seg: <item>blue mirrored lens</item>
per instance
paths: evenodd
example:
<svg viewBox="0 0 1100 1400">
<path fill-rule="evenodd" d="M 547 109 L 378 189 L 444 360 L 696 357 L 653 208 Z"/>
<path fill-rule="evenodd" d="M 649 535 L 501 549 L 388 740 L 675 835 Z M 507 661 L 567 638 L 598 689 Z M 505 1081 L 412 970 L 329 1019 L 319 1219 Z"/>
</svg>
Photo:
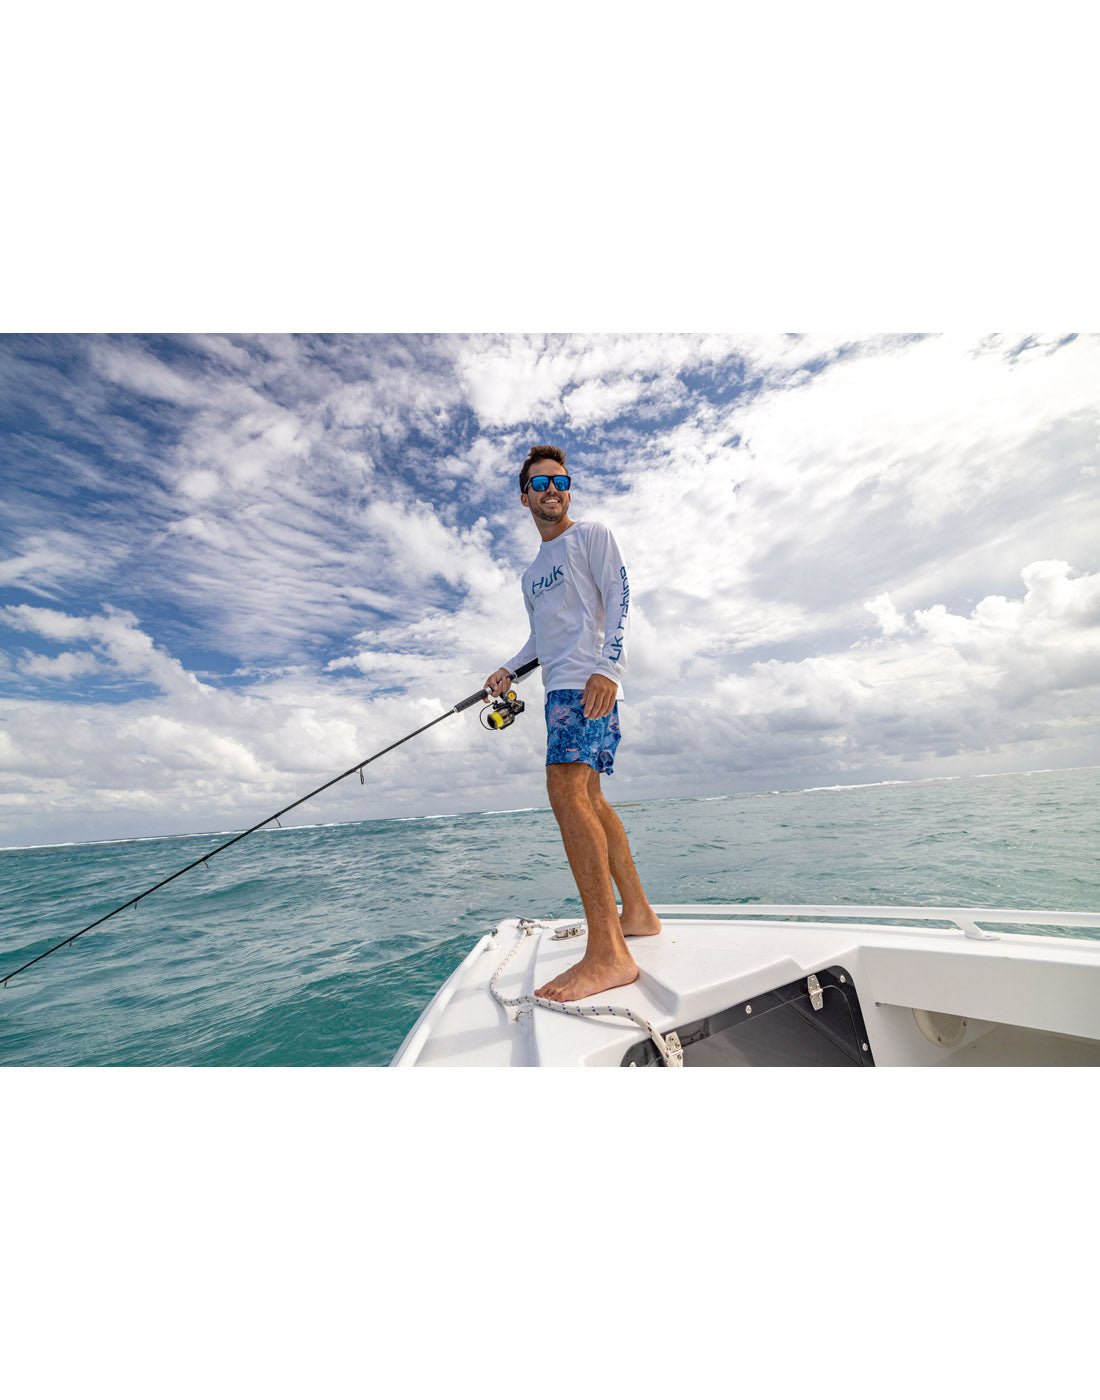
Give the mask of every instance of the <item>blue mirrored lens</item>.
<svg viewBox="0 0 1100 1400">
<path fill-rule="evenodd" d="M 567 475 L 557 475 L 552 478 L 545 475 L 538 475 L 529 477 L 528 487 L 538 492 L 542 492 L 548 489 L 551 478 L 556 489 L 564 492 L 570 489 L 571 478 Z"/>
</svg>

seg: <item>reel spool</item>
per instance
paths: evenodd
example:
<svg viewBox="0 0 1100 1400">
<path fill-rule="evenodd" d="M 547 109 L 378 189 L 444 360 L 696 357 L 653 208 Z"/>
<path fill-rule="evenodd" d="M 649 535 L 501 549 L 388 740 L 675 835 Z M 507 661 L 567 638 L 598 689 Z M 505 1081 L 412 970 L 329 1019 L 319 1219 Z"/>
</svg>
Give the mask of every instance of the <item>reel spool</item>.
<svg viewBox="0 0 1100 1400">
<path fill-rule="evenodd" d="M 481 722 L 485 728 L 499 731 L 515 722 L 516 717 L 524 711 L 525 703 L 519 699 L 515 691 L 510 689 L 504 696 L 493 700 L 490 712 L 482 711 Z"/>
</svg>

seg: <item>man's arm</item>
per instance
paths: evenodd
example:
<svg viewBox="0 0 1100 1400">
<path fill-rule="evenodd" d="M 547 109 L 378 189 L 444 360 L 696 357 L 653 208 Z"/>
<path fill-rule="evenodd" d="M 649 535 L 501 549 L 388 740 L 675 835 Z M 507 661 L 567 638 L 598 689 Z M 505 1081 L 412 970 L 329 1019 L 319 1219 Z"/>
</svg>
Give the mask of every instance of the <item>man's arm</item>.
<svg viewBox="0 0 1100 1400">
<path fill-rule="evenodd" d="M 506 693 L 518 669 L 536 658 L 537 654 L 531 606 L 524 594 L 524 599 L 527 610 L 532 619 L 532 626 L 527 640 L 521 650 L 511 658 L 499 669 L 486 679 L 485 688 L 498 697 Z"/>
<path fill-rule="evenodd" d="M 589 533 L 589 565 L 603 600 L 605 616 L 605 633 L 600 658 L 584 692 L 585 716 L 591 718 L 601 718 L 610 713 L 614 706 L 618 688 L 625 674 L 630 588 L 624 560 L 613 534 L 606 526 L 595 526 Z"/>
</svg>

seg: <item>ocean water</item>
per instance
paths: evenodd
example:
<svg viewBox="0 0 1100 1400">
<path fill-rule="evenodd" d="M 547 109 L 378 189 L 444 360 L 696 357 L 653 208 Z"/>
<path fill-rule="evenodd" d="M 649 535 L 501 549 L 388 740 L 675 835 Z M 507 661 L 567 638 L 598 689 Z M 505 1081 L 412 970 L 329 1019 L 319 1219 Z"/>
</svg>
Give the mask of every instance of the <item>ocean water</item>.
<svg viewBox="0 0 1100 1400">
<path fill-rule="evenodd" d="M 576 917 L 581 911 L 551 812 L 534 810 L 292 828 L 259 832 L 0 987 L 0 1066 L 360 1066 L 387 1064 L 427 1001 L 479 937 L 505 916 Z M 623 803 L 619 810 L 652 903 L 880 903 L 1100 910 L 1098 768 L 866 786 Z M 208 834 L 0 851 L 0 977 L 227 839 Z"/>
</svg>

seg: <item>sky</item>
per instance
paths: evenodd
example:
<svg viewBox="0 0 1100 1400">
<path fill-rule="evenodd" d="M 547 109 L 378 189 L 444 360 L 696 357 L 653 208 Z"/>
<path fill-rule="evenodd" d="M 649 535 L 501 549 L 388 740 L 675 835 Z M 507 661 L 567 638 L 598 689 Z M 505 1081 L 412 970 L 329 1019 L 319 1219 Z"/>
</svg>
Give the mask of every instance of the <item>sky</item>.
<svg viewBox="0 0 1100 1400">
<path fill-rule="evenodd" d="M 0 338 L 3 528 L 0 562 L 0 842 L 11 845 L 237 828 L 255 822 L 469 696 L 527 636 L 518 576 L 539 545 L 515 476 L 531 443 L 561 444 L 574 477 L 572 516 L 609 525 L 630 567 L 632 610 L 621 750 L 606 789 L 615 800 L 782 789 L 1100 763 L 1100 335 L 662 335 L 7 335 Z M 287 818 L 302 823 L 536 806 L 545 802 L 540 681 L 521 687 L 530 708 L 507 732 L 487 733 L 473 709 L 445 722 Z"/>
</svg>

